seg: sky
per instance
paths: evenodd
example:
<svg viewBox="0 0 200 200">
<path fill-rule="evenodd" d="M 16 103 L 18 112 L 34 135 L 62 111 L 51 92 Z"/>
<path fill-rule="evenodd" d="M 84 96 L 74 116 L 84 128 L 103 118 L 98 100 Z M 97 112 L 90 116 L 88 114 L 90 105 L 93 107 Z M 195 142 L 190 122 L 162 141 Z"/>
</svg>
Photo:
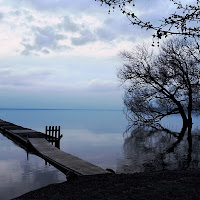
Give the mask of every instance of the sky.
<svg viewBox="0 0 200 200">
<path fill-rule="evenodd" d="M 152 42 L 152 32 L 143 30 L 138 27 L 132 26 L 125 16 L 124 16 L 117 10 L 108 15 L 108 8 L 93 0 L 4 0 L 0 0 L 0 108 L 47 108 L 112 109 L 123 109 L 123 90 L 117 77 L 117 71 L 123 64 L 118 52 L 125 50 L 130 50 L 139 43 L 144 42 Z M 163 0 L 143 1 L 136 0 L 138 8 L 135 11 L 141 18 L 151 20 L 156 22 L 161 16 L 166 15 L 174 8 L 170 1 Z"/>
</svg>

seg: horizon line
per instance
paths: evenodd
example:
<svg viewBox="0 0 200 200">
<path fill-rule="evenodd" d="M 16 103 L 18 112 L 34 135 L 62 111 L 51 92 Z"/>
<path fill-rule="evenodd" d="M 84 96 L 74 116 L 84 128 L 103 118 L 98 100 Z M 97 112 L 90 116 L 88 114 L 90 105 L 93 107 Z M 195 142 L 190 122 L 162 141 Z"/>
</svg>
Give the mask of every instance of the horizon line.
<svg viewBox="0 0 200 200">
<path fill-rule="evenodd" d="M 123 111 L 123 109 L 109 109 L 93 108 L 0 108 L 0 110 L 92 110 L 90 111 L 94 110 L 99 111 L 97 110 L 102 111 Z"/>
</svg>

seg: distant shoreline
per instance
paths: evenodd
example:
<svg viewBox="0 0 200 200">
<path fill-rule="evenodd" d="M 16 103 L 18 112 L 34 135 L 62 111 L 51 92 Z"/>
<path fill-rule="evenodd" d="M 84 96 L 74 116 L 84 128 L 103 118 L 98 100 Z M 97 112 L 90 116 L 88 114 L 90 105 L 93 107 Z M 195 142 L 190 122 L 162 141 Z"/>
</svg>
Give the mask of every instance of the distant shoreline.
<svg viewBox="0 0 200 200">
<path fill-rule="evenodd" d="M 70 112 L 70 110 L 85 111 L 122 111 L 124 110 L 112 109 L 87 109 L 71 108 L 0 108 L 0 110 L 67 110 L 65 111 L 69 110 Z"/>
</svg>

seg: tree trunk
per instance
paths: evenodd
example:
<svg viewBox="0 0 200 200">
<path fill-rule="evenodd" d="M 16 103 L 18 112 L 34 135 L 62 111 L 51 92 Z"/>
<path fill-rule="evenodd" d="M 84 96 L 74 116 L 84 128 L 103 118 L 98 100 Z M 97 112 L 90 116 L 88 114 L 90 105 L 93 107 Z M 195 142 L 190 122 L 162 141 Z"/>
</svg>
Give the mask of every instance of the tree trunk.
<svg viewBox="0 0 200 200">
<path fill-rule="evenodd" d="M 180 115 L 181 114 L 183 125 L 183 127 L 188 126 L 188 119 L 186 115 L 183 107 L 179 101 L 177 101 L 174 97 L 174 101 L 178 107 L 179 111 Z"/>
<path fill-rule="evenodd" d="M 168 153 L 173 152 L 174 152 L 175 147 L 182 141 L 184 136 L 187 129 L 188 127 L 186 122 L 184 125 L 183 123 L 183 126 L 179 134 L 178 138 L 176 142 L 171 145 L 173 146 L 170 146 L 167 150 Z"/>
<path fill-rule="evenodd" d="M 188 138 L 187 136 L 188 144 L 188 149 L 187 162 L 187 166 L 185 167 L 189 168 L 190 166 L 190 165 L 192 158 L 192 124 L 189 124 L 188 127 Z"/>
</svg>

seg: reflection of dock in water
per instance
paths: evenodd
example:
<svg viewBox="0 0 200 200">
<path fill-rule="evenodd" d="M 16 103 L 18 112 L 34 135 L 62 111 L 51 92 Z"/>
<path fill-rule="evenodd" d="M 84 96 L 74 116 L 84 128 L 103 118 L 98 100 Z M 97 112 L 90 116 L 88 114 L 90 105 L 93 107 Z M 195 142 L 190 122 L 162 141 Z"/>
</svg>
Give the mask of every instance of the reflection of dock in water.
<svg viewBox="0 0 200 200">
<path fill-rule="evenodd" d="M 55 147 L 46 140 L 48 140 L 52 142 L 55 142 L 55 146 L 57 145 L 59 148 L 60 137 L 61 139 L 60 133 L 58 133 L 58 137 L 54 135 L 49 135 L 33 130 L 16 125 L 6 121 L 0 120 L 0 129 L 9 139 L 13 140 L 20 146 L 27 150 L 29 149 L 50 163 L 61 171 L 66 174 L 83 175 L 89 175 L 102 174 L 109 173 L 108 171 L 90 163 L 70 154 L 66 153 Z"/>
</svg>

